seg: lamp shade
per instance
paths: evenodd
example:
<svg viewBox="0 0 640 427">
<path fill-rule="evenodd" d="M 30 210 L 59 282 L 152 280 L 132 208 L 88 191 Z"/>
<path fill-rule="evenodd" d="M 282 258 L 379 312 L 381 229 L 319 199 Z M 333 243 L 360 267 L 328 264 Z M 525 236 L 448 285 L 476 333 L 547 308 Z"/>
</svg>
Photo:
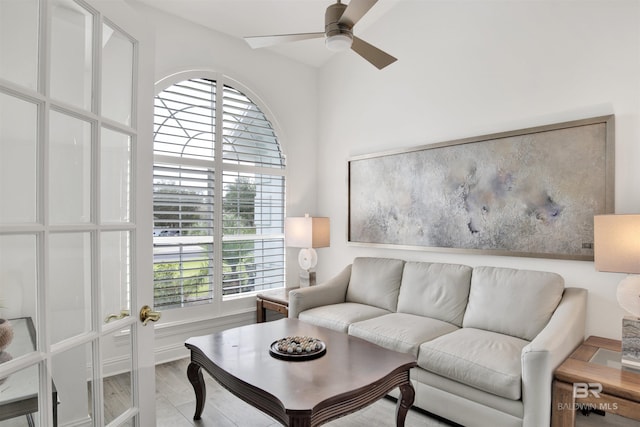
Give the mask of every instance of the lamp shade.
<svg viewBox="0 0 640 427">
<path fill-rule="evenodd" d="M 330 222 L 328 217 L 311 217 L 307 215 L 304 217 L 294 217 L 286 218 L 285 223 L 285 242 L 288 247 L 307 248 L 320 248 L 330 246 Z"/>
<path fill-rule="evenodd" d="M 599 271 L 627 273 L 640 273 L 640 215 L 596 215 L 594 219 L 594 248 L 595 268 Z"/>
</svg>

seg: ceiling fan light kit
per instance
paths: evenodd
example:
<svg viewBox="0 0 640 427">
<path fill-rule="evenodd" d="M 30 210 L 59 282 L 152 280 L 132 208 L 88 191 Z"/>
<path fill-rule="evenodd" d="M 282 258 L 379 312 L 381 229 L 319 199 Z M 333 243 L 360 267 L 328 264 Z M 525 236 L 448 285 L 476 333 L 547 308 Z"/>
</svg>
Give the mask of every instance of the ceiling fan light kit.
<svg viewBox="0 0 640 427">
<path fill-rule="evenodd" d="M 351 0 L 347 6 L 338 1 L 330 6 L 325 11 L 325 31 L 314 33 L 288 34 L 268 36 L 244 37 L 248 44 L 253 48 L 260 48 L 288 42 L 324 37 L 326 47 L 332 51 L 342 51 L 351 49 L 377 68 L 382 69 L 398 59 L 353 35 L 353 27 L 379 0 Z"/>
<path fill-rule="evenodd" d="M 325 39 L 325 44 L 328 49 L 335 52 L 344 51 L 350 49 L 352 45 L 353 41 L 353 36 L 346 34 L 335 34 L 337 35 L 330 36 Z"/>
</svg>

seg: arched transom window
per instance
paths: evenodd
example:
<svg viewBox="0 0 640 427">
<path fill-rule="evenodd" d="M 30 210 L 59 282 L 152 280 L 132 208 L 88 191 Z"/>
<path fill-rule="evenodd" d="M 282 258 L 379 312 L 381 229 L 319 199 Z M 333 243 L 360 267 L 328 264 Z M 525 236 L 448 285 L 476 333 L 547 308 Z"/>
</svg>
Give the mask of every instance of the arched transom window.
<svg viewBox="0 0 640 427">
<path fill-rule="evenodd" d="M 154 129 L 154 271 L 155 307 L 174 307 L 222 299 L 239 294 L 284 286 L 284 251 L 285 161 L 273 126 L 258 106 L 245 94 L 219 79 L 193 78 L 171 85 L 160 92 L 155 98 Z"/>
</svg>

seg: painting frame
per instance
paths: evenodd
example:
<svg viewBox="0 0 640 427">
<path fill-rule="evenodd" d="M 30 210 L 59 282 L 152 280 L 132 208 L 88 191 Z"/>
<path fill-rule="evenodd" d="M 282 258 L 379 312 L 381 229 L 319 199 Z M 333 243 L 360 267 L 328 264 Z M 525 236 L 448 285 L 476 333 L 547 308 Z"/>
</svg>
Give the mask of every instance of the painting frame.
<svg viewBox="0 0 640 427">
<path fill-rule="evenodd" d="M 347 159 L 348 202 L 347 241 L 350 246 L 378 247 L 427 251 L 593 261 L 593 215 L 613 213 L 615 208 L 615 115 L 606 115 L 401 149 L 354 156 Z M 446 223 L 448 214 L 441 213 L 436 221 L 429 214 L 446 208 L 472 217 L 465 227 L 462 219 L 452 215 L 450 224 Z M 461 173 L 455 168 L 445 169 L 445 158 L 476 165 L 461 169 L 466 178 L 450 177 Z M 481 210 L 468 208 L 479 200 L 483 202 Z M 481 234 L 487 236 L 481 245 L 473 245 Z M 519 162 L 503 160 L 511 158 L 504 151 L 511 153 Z M 468 175 L 476 172 L 474 183 L 469 183 Z M 437 188 L 441 188 L 436 197 L 429 198 Z M 430 183 L 440 183 L 440 187 L 429 187 Z M 492 223 L 487 212 L 494 216 Z M 502 185 L 502 192 L 494 189 Z M 510 243 L 509 230 L 514 239 Z M 499 219 L 500 211 L 505 218 Z"/>
</svg>

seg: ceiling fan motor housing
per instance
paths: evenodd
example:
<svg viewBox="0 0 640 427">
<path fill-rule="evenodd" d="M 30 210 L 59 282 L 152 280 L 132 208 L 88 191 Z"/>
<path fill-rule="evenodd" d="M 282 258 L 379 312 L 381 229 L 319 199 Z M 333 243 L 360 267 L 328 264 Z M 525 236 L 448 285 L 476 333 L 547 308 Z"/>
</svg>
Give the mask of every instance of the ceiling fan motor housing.
<svg viewBox="0 0 640 427">
<path fill-rule="evenodd" d="M 345 5 L 339 2 L 327 7 L 325 14 L 325 34 L 327 38 L 338 35 L 345 35 L 352 39 L 353 36 L 352 27 L 339 23 L 339 21 L 348 5 Z"/>
</svg>

